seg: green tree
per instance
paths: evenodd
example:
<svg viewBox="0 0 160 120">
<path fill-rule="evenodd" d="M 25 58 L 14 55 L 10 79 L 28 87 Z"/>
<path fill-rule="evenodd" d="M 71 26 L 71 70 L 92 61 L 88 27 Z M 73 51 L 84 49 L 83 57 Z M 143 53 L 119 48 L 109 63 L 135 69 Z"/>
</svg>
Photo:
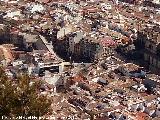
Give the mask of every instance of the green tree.
<svg viewBox="0 0 160 120">
<path fill-rule="evenodd" d="M 38 94 L 40 93 L 39 89 L 42 84 L 42 81 L 37 81 L 33 82 L 33 80 L 27 75 L 22 75 L 18 77 L 18 78 L 14 80 L 7 77 L 3 69 L 1 67 L 0 70 L 0 116 L 15 117 L 20 116 L 25 117 L 34 116 L 39 117 L 51 113 L 51 109 L 50 107 L 51 103 L 51 99 L 46 96 Z"/>
</svg>

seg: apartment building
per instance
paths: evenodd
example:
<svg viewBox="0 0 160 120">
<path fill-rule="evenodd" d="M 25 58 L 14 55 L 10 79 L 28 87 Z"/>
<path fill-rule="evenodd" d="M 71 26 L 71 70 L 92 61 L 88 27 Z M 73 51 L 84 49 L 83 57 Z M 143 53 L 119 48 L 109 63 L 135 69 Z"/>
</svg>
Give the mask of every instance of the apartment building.
<svg viewBox="0 0 160 120">
<path fill-rule="evenodd" d="M 152 27 L 148 27 L 146 28 L 142 31 L 140 36 L 138 36 L 139 41 L 140 40 L 140 44 L 142 45 L 142 50 L 144 58 L 144 60 L 146 63 L 146 64 L 149 68 L 151 70 L 157 73 L 157 74 L 159 73 L 160 65 L 160 27 L 158 26 L 154 26 Z M 141 35 L 142 37 L 139 39 L 139 38 Z"/>
</svg>

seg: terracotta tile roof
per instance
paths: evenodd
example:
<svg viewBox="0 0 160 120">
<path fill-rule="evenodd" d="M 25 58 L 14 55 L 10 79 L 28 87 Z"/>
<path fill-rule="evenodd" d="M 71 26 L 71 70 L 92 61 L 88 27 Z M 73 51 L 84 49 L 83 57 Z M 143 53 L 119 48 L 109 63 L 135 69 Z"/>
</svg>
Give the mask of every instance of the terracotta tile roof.
<svg viewBox="0 0 160 120">
<path fill-rule="evenodd" d="M 2 48 L 0 48 L 0 60 L 3 60 L 4 58 L 4 56 Z"/>
<path fill-rule="evenodd" d="M 113 39 L 110 37 L 104 37 L 106 38 L 102 38 L 101 41 L 102 45 L 106 47 L 107 46 L 115 46 L 116 44 L 115 40 L 114 42 Z"/>
<path fill-rule="evenodd" d="M 34 0 L 41 3 L 48 3 L 52 1 L 53 0 Z"/>
<path fill-rule="evenodd" d="M 5 47 L 1 45 L 0 48 L 3 52 L 4 58 L 8 61 L 12 61 L 14 59 L 10 49 Z"/>
<path fill-rule="evenodd" d="M 149 117 L 147 113 L 139 112 L 136 114 L 136 116 L 135 120 L 145 120 Z"/>
<path fill-rule="evenodd" d="M 147 95 L 143 97 L 145 100 L 146 101 L 151 101 L 157 98 L 157 96 L 155 95 Z"/>
<path fill-rule="evenodd" d="M 88 7 L 84 7 L 78 11 L 81 12 L 87 12 L 92 13 L 101 12 L 101 9 L 97 8 L 98 7 L 86 6 Z"/>
<path fill-rule="evenodd" d="M 83 82 L 85 79 L 86 78 L 82 75 L 77 75 L 72 78 L 71 79 L 72 81 L 77 82 Z"/>
</svg>

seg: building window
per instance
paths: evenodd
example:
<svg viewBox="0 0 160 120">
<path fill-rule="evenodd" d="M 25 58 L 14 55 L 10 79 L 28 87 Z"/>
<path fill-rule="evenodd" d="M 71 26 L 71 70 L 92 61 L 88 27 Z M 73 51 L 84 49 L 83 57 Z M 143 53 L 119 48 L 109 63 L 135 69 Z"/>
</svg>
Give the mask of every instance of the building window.
<svg viewBox="0 0 160 120">
<path fill-rule="evenodd" d="M 151 50 L 153 50 L 153 47 L 150 43 L 149 48 Z"/>
<path fill-rule="evenodd" d="M 153 60 L 151 56 L 150 57 L 150 64 L 153 64 L 153 61 L 151 60 Z"/>
<path fill-rule="evenodd" d="M 157 65 L 157 61 L 154 57 L 153 61 L 153 65 L 156 67 L 159 65 Z"/>
<path fill-rule="evenodd" d="M 146 55 L 144 52 L 144 59 L 145 61 L 149 61 L 149 57 L 147 53 Z"/>
<path fill-rule="evenodd" d="M 158 61 L 158 68 L 160 68 L 160 61 Z"/>
</svg>

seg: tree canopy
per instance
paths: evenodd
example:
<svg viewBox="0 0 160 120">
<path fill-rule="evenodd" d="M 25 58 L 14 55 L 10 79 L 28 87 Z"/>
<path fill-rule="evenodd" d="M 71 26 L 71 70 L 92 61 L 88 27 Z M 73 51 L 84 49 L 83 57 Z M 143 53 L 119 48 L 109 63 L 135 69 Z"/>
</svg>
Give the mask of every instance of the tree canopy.
<svg viewBox="0 0 160 120">
<path fill-rule="evenodd" d="M 50 107 L 51 103 L 51 99 L 46 96 L 40 94 L 40 93 L 39 89 L 42 84 L 42 82 L 37 80 L 38 81 L 34 81 L 27 75 L 22 75 L 20 76 L 16 79 L 9 79 L 2 68 L 0 68 L 0 116 L 4 116 L 12 118 L 13 116 L 14 118 L 19 116 L 26 117 L 33 116 L 40 117 L 45 115 L 51 113 L 51 109 Z"/>
</svg>

